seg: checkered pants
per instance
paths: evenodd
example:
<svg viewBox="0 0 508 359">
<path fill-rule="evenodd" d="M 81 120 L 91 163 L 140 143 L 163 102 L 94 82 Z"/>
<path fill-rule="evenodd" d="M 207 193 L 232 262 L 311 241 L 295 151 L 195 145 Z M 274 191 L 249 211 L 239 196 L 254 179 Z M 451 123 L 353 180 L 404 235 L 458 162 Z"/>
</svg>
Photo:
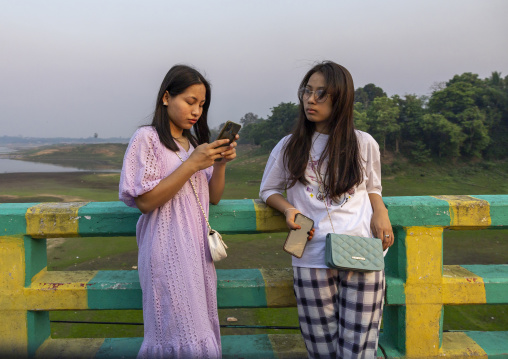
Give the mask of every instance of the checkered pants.
<svg viewBox="0 0 508 359">
<path fill-rule="evenodd" d="M 309 358 L 369 359 L 376 358 L 385 287 L 384 271 L 378 272 L 359 272 L 341 271 L 334 269 L 293 267 L 294 275 L 294 287 L 297 303 L 300 327 L 307 349 Z"/>
</svg>

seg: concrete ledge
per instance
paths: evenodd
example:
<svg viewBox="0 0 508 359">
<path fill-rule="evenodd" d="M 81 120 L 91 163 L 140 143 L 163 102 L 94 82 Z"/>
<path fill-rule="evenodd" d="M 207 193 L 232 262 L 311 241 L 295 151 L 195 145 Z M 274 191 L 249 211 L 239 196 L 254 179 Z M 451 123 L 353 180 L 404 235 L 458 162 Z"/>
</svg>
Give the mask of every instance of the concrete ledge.
<svg viewBox="0 0 508 359">
<path fill-rule="evenodd" d="M 243 269 L 227 270 L 217 270 L 218 282 L 218 298 L 219 308 L 234 308 L 242 307 L 246 308 L 273 307 L 292 307 L 296 306 L 296 302 L 293 290 L 293 283 L 292 268 L 276 270 Z"/>
<path fill-rule="evenodd" d="M 141 345 L 143 338 L 108 338 L 80 339 L 48 339 L 36 352 L 36 358 L 129 358 L 135 358 Z M 261 358 L 265 359 L 272 358 L 308 358 L 303 340 L 300 334 L 261 334 L 259 335 L 242 335 L 222 336 L 223 358 Z M 449 358 L 453 359 L 466 358 L 506 358 L 508 351 L 508 332 L 471 332 L 449 332 L 443 334 L 443 346 L 438 355 L 431 358 Z M 381 334 L 380 342 L 388 357 L 392 359 L 406 357 L 387 343 Z M 378 348 L 378 358 L 383 358 L 383 352 Z M 425 357 L 412 356 L 411 358 L 423 358 Z"/>
<path fill-rule="evenodd" d="M 77 359 L 80 358 L 95 358 L 103 344 L 106 339 L 100 338 L 83 338 L 61 339 L 53 339 L 49 338 L 39 347 L 35 353 L 35 358 L 47 359 L 54 358 L 70 359 L 73 358 Z M 129 357 L 135 358 L 135 355 L 129 354 Z M 132 338 L 128 338 L 130 342 Z M 118 358 L 121 356 L 115 356 Z"/>
<path fill-rule="evenodd" d="M 128 309 L 142 309 L 142 294 L 137 270 L 95 271 L 49 271 L 43 270 L 35 276 L 30 286 L 24 289 L 24 298 L 26 298 L 26 309 L 39 311 L 44 310 Z M 219 308 L 240 308 L 295 307 L 296 303 L 293 291 L 292 268 L 273 270 L 245 269 L 225 270 L 217 270 L 218 281 L 217 286 L 217 292 Z M 25 303 L 20 302 L 23 308 Z"/>
<path fill-rule="evenodd" d="M 508 303 L 508 265 L 444 265 L 443 270 L 442 283 L 435 283 L 421 284 L 429 288 L 429 291 L 441 293 L 442 297 L 439 302 L 443 304 L 504 304 Z M 386 295 L 388 305 L 404 305 L 406 302 L 405 293 L 407 285 L 400 279 L 386 275 L 386 280 L 387 284 Z M 421 303 L 426 302 L 422 300 Z"/>
<path fill-rule="evenodd" d="M 462 267 L 467 270 L 482 278 L 484 284 L 486 296 L 486 303 L 491 304 L 508 304 L 508 265 L 463 265 Z"/>
<path fill-rule="evenodd" d="M 78 339 L 49 339 L 37 350 L 35 358 L 42 358 L 46 359 L 51 358 L 94 358 L 98 359 L 115 358 L 135 359 L 144 338 L 108 338 L 84 339 L 80 338 Z M 223 359 L 234 358 L 257 358 L 261 359 L 280 358 L 307 358 L 307 354 L 302 337 L 298 334 L 292 334 L 286 335 L 278 334 L 244 335 L 222 336 Z"/>
<path fill-rule="evenodd" d="M 477 332 L 471 331 L 469 332 L 451 332 L 443 333 L 443 343 L 440 355 L 439 357 L 443 357 L 456 359 L 463 358 L 508 358 L 508 332 Z"/>
<path fill-rule="evenodd" d="M 35 277 L 30 287 L 24 289 L 29 310 L 96 309 L 142 309 L 141 292 L 137 271 L 131 271 L 105 271 L 43 272 Z M 217 270 L 218 282 L 218 302 L 220 308 L 229 308 L 292 307 L 296 306 L 293 290 L 292 269 L 288 268 L 277 270 L 243 269 L 229 270 Z M 442 283 L 426 284 L 428 286 L 438 286 L 437 290 L 442 293 L 442 304 L 508 304 L 508 265 L 475 265 L 473 266 L 444 266 Z M 386 296 L 388 305 L 405 305 L 405 284 L 401 279 L 387 276 L 387 291 Z"/>
<path fill-rule="evenodd" d="M 103 236 L 120 236 L 135 235 L 136 222 L 141 213 L 138 209 L 128 207 L 121 202 L 72 202 L 74 203 L 0 204 L 0 230 L 4 235 L 19 234 L 27 234 L 37 238 Z M 465 229 L 486 228 L 492 227 L 497 228 L 504 227 L 508 221 L 508 214 L 506 210 L 508 203 L 508 195 L 485 196 L 479 195 L 470 196 L 439 196 L 385 197 L 384 201 L 390 212 L 390 219 L 394 227 L 426 226 L 439 226 L 447 228 Z M 210 222 L 215 229 L 223 233 L 251 233 L 287 230 L 282 216 L 259 200 L 245 199 L 243 200 L 222 200 L 218 206 L 210 205 Z"/>
<path fill-rule="evenodd" d="M 67 271 L 63 272 L 43 270 L 35 276 L 33 281 L 30 287 L 24 289 L 25 296 L 27 301 L 27 310 L 37 310 L 35 311 L 46 310 L 87 309 L 88 309 L 87 298 L 87 284 L 95 275 L 97 271 Z"/>
</svg>

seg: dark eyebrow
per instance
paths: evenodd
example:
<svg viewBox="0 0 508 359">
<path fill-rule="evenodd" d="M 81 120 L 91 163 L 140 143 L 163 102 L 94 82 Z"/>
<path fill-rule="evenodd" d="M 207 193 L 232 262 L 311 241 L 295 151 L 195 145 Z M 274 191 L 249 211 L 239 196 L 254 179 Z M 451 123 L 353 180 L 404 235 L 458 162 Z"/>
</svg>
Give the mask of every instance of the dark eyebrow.
<svg viewBox="0 0 508 359">
<path fill-rule="evenodd" d="M 310 85 L 308 84 L 304 87 L 312 89 L 314 88 Z M 319 86 L 321 87 L 317 87 L 317 89 L 326 89 L 326 86 Z"/>
<path fill-rule="evenodd" d="M 198 98 L 194 96 L 190 95 L 186 97 L 189 98 L 190 98 L 196 101 L 198 101 Z M 206 99 L 205 99 L 201 101 L 199 102 L 202 103 L 206 102 Z"/>
</svg>

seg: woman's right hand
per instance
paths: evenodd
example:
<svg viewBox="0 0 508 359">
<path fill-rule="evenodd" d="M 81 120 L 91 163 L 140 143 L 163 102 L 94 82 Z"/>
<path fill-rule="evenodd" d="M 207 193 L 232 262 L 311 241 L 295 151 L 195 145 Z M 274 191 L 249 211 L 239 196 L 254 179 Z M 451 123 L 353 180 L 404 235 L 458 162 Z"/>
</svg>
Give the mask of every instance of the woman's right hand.
<svg viewBox="0 0 508 359">
<path fill-rule="evenodd" d="M 224 147 L 219 147 L 229 143 L 229 139 L 220 139 L 222 140 L 217 140 L 211 143 L 205 143 L 200 145 L 196 147 L 190 156 L 187 160 L 191 163 L 196 167 L 196 171 L 201 170 L 207 168 L 211 166 L 215 163 L 215 159 L 222 158 L 221 153 L 225 151 Z"/>
<path fill-rule="evenodd" d="M 292 230 L 301 229 L 301 226 L 295 223 L 295 217 L 297 213 L 301 213 L 298 209 L 294 208 L 288 208 L 290 209 L 286 209 L 284 213 L 286 218 L 286 223 L 289 229 Z M 308 233 L 308 240 L 310 241 L 313 237 L 313 235 L 315 230 L 313 227 Z"/>
</svg>

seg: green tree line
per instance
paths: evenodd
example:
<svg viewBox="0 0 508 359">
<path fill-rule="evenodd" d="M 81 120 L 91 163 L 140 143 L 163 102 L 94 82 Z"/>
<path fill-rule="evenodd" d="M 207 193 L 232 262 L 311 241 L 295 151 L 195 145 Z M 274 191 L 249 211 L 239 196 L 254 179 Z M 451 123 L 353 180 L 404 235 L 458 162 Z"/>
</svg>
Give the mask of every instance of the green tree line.
<svg viewBox="0 0 508 359">
<path fill-rule="evenodd" d="M 355 100 L 354 119 L 356 128 L 369 133 L 378 141 L 383 154 L 389 151 L 405 156 L 418 163 L 430 161 L 435 158 L 454 159 L 470 159 L 474 158 L 501 159 L 508 157 L 508 150 L 504 143 L 508 133 L 508 76 L 502 78 L 500 72 L 493 72 L 489 78 L 481 79 L 477 74 L 469 73 L 455 76 L 445 83 L 437 84 L 430 96 L 419 96 L 412 94 L 387 96 L 381 88 L 373 84 L 369 84 L 355 90 Z M 295 124 L 298 116 L 298 105 L 293 102 L 279 104 L 271 109 L 271 114 L 265 119 L 249 112 L 239 120 L 242 124 L 241 142 L 255 144 L 268 151 L 283 137 L 289 133 Z"/>
</svg>

